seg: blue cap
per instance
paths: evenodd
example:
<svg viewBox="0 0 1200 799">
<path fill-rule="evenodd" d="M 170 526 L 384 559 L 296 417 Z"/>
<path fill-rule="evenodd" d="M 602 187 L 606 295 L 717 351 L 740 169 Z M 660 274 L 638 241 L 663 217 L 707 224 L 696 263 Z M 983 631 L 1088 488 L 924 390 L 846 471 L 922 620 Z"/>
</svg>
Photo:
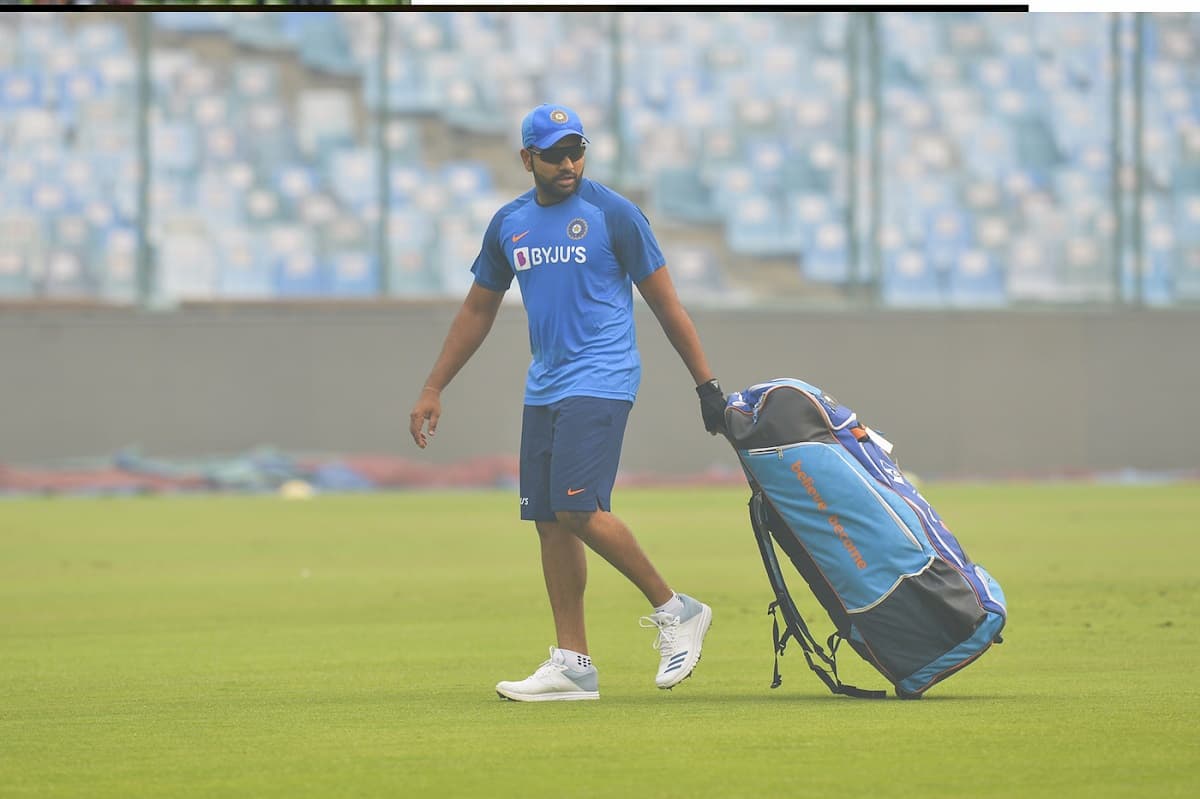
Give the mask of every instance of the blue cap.
<svg viewBox="0 0 1200 799">
<path fill-rule="evenodd" d="M 522 121 L 522 146 L 543 149 L 551 147 L 563 137 L 573 134 L 578 135 L 586 141 L 581 121 L 574 111 L 564 106 L 543 103 L 531 111 Z"/>
</svg>

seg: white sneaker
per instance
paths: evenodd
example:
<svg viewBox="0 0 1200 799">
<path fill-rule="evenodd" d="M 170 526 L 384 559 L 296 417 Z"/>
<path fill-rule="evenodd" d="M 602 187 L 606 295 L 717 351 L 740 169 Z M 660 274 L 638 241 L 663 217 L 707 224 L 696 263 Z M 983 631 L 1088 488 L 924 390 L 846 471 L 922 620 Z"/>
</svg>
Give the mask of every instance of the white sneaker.
<svg viewBox="0 0 1200 799">
<path fill-rule="evenodd" d="M 517 701 L 549 701 L 590 700 L 599 699 L 597 670 L 586 656 L 578 656 L 582 659 L 569 664 L 563 650 L 551 646 L 549 659 L 541 664 L 530 677 L 520 681 L 502 681 L 496 685 L 496 691 L 501 698 Z"/>
<path fill-rule="evenodd" d="M 711 624 L 712 612 L 710 607 L 686 595 L 678 594 L 685 607 L 679 616 L 666 612 L 658 612 L 640 619 L 639 624 L 644 627 L 657 627 L 659 632 L 653 646 L 660 651 L 661 659 L 655 681 L 658 688 L 665 689 L 672 688 L 690 675 L 700 659 L 703 640 Z"/>
</svg>

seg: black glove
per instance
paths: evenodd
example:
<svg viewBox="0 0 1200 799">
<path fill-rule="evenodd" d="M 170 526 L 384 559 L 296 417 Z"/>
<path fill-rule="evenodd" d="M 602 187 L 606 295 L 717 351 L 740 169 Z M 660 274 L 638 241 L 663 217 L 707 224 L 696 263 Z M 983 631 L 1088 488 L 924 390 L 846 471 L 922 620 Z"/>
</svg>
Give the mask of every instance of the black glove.
<svg viewBox="0 0 1200 799">
<path fill-rule="evenodd" d="M 699 398 L 702 417 L 706 431 L 713 435 L 719 433 L 726 434 L 725 418 L 726 400 L 719 383 L 715 378 L 696 387 L 696 391 Z"/>
</svg>

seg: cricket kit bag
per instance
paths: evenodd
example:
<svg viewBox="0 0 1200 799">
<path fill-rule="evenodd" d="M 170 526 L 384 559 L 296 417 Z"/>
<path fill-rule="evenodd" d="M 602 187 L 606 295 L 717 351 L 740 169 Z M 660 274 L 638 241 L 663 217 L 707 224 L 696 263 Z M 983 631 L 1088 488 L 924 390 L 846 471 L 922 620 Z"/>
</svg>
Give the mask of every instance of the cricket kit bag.
<svg viewBox="0 0 1200 799">
<path fill-rule="evenodd" d="M 937 513 L 904 476 L 890 456 L 892 445 L 822 390 L 797 379 L 775 379 L 729 395 L 725 413 L 727 432 L 751 487 L 750 516 L 762 559 L 776 597 L 768 611 L 774 618 L 775 673 L 772 688 L 780 685 L 779 658 L 790 638 L 801 646 L 810 667 L 835 694 L 875 698 L 886 695 L 842 683 L 837 673 L 836 651 L 843 641 L 889 680 L 900 698 L 919 698 L 929 687 L 972 662 L 1000 639 L 1007 615 L 1001 586 L 980 566 L 972 562 Z M 822 649 L 789 594 L 772 539 L 793 563 L 836 627 Z"/>
</svg>

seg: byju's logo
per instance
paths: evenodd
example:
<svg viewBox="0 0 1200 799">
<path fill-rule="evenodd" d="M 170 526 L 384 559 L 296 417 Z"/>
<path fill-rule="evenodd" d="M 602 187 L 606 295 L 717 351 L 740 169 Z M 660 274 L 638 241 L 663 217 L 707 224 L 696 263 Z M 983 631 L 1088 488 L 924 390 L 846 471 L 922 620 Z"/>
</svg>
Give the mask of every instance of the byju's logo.
<svg viewBox="0 0 1200 799">
<path fill-rule="evenodd" d="M 512 260 L 514 271 L 518 272 L 527 270 L 533 267 L 545 264 L 566 264 L 570 263 L 581 264 L 587 263 L 587 247 L 579 245 L 570 245 L 566 246 L 542 247 L 522 247 L 513 249 Z"/>
<path fill-rule="evenodd" d="M 515 271 L 521 271 L 528 270 L 532 265 L 530 258 L 530 247 L 520 247 L 513 250 L 513 261 Z"/>
</svg>

